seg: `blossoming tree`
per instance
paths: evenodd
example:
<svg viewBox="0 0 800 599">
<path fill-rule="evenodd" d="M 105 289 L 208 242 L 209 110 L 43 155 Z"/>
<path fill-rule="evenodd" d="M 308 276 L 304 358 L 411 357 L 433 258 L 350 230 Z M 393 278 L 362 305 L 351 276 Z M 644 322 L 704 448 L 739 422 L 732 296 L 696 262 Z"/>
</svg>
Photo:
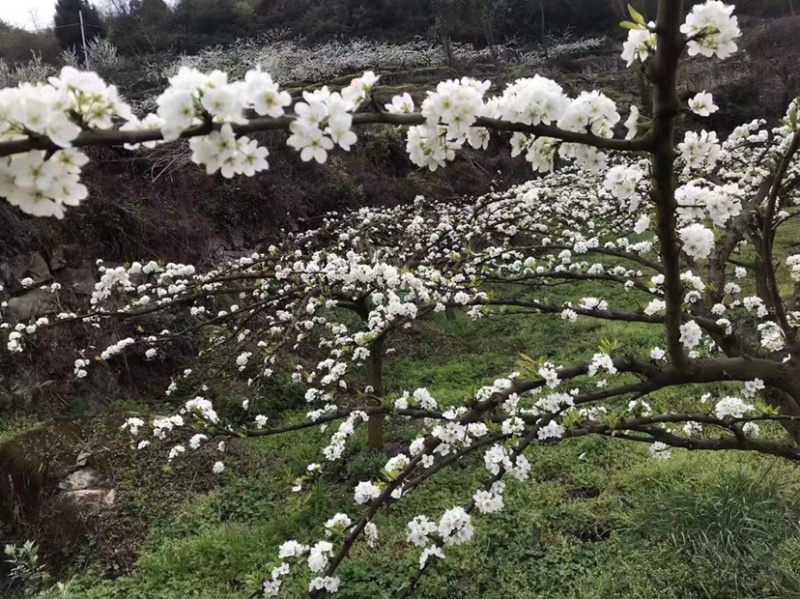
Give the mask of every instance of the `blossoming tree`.
<svg viewBox="0 0 800 599">
<path fill-rule="evenodd" d="M 652 105 L 644 112 L 632 106 L 625 126 L 614 102 L 595 90 L 570 99 L 556 82 L 540 77 L 519 80 L 489 98 L 490 83 L 466 79 L 443 82 L 427 95 L 419 112 L 407 93 L 381 108 L 370 95 L 378 77 L 368 72 L 339 92 L 323 88 L 295 101 L 258 68 L 247 73 L 244 81 L 229 82 L 225 73 L 182 69 L 159 98 L 157 113 L 138 118 L 97 75 L 67 69 L 48 83 L 0 90 L 0 195 L 26 213 L 58 217 L 87 197 L 79 172 L 88 159 L 80 148 L 101 144 L 153 145 L 166 140 L 189 138 L 193 161 L 226 177 L 266 171 L 268 150 L 249 136 L 258 131 L 289 129 L 288 143 L 307 161 L 324 162 L 336 145 L 346 151 L 358 140 L 354 128 L 378 124 L 408 127 L 408 153 L 415 164 L 434 170 L 447 164 L 464 144 L 486 149 L 493 131 L 511 133 L 512 154 L 523 155 L 541 177 L 523 185 L 468 202 L 415 202 L 412 206 L 330 215 L 320 229 L 287 237 L 278 245 L 203 273 L 189 265 L 146 263 L 104 270 L 87 311 L 3 326 L 10 352 L 23 352 L 28 338 L 45 327 L 133 318 L 153 328 L 77 358 L 74 375 L 83 378 L 95 357 L 106 361 L 125 351 L 141 351 L 151 359 L 176 336 L 205 330 L 203 352 L 223 352 L 230 368 L 258 386 L 282 368 L 303 391 L 312 408 L 303 422 L 271 425 L 265 416 L 249 412 L 243 421 L 228 422 L 218 414 L 211 399 L 196 393 L 172 416 L 125 422 L 136 446 L 167 443 L 170 461 L 189 449 L 223 450 L 226 439 L 291 433 L 300 429 L 336 427 L 321 455 L 295 487 L 298 493 L 329 465 L 345 458 L 348 441 L 361 423 L 370 421 L 373 444 L 380 447 L 380 418 L 414 419 L 421 431 L 404 452 L 387 460 L 380 479 L 362 481 L 353 489 L 356 515 L 334 514 L 317 540 L 284 542 L 256 594 L 271 597 L 300 580 L 311 598 L 338 591 L 337 569 L 360 539 L 372 546 L 379 538 L 375 515 L 468 454 L 481 451 L 487 472 L 485 482 L 468 501 L 433 519 L 421 513 L 408 523 L 407 542 L 420 550 L 419 570 L 404 592 L 407 597 L 422 574 L 451 548 L 473 540 L 472 516 L 503 510 L 506 480 L 527 481 L 531 468 L 524 454 L 532 447 L 587 435 L 612 436 L 649 444 L 654 458 L 669 458 L 670 448 L 753 451 L 800 460 L 800 374 L 797 340 L 800 311 L 779 274 L 800 282 L 800 257 L 776 251 L 776 235 L 794 219 L 800 139 L 797 100 L 776 128 L 759 121 L 740 126 L 722 143 L 712 132 L 675 133 L 684 113 L 707 116 L 718 109 L 709 93 L 681 103 L 676 76 L 682 55 L 724 59 L 735 51 L 740 32 L 731 6 L 712 0 L 686 11 L 681 0 L 660 0 L 657 18 L 651 23 L 632 10 L 622 59 L 642 69 L 652 88 Z M 488 314 L 553 313 L 567 327 L 580 318 L 644 323 L 662 332 L 663 343 L 634 353 L 604 341 L 588 362 L 563 366 L 525 356 L 517 370 L 480 389 L 462 405 L 441 405 L 426 388 L 390 393 L 381 386 L 381 358 L 397 331 L 432 312 L 461 307 L 476 318 Z M 583 297 L 580 286 L 597 280 L 620 291 L 607 298 Z M 325 354 L 312 363 L 286 358 L 304 342 Z M 548 301 L 546 289 L 566 283 L 575 291 L 574 302 Z M 184 328 L 163 329 L 157 317 L 179 311 L 190 313 Z M 658 402 L 659 392 L 685 388 L 685 402 Z M 188 373 L 175 378 L 167 393 L 186 392 Z M 762 437 L 765 422 L 783 425 Z"/>
</svg>

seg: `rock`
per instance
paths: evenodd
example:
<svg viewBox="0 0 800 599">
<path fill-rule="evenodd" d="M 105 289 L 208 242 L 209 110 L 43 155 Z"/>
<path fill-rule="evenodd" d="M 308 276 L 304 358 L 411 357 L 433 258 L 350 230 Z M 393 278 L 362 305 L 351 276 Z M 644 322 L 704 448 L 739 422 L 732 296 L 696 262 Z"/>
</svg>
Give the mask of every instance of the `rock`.
<svg viewBox="0 0 800 599">
<path fill-rule="evenodd" d="M 79 466 L 86 466 L 87 460 L 91 457 L 91 453 L 89 452 L 84 451 L 80 452 L 76 460 L 76 464 Z"/>
<path fill-rule="evenodd" d="M 56 382 L 52 380 L 42 381 L 34 380 L 28 376 L 22 376 L 20 379 L 12 381 L 10 391 L 16 405 L 20 407 L 30 408 L 36 405 L 36 402 L 47 396 L 49 389 L 51 391 Z"/>
<path fill-rule="evenodd" d="M 210 236 L 206 241 L 206 248 L 204 251 L 204 255 L 215 258 L 218 258 L 228 245 L 224 239 L 218 236 Z"/>
<path fill-rule="evenodd" d="M 17 257 L 10 262 L 10 271 L 19 282 L 25 278 L 30 278 L 37 283 L 43 282 L 51 279 L 50 271 L 47 264 L 40 253 L 37 252 L 26 255 L 21 255 Z"/>
<path fill-rule="evenodd" d="M 84 489 L 73 491 L 64 492 L 61 497 L 65 501 L 74 503 L 80 506 L 104 506 L 109 507 L 113 506 L 115 499 L 115 491 L 101 488 L 96 488 L 92 489 Z"/>
<path fill-rule="evenodd" d="M 76 244 L 66 244 L 56 249 L 63 257 L 66 266 L 73 267 L 79 265 L 86 257 L 86 249 L 80 245 Z"/>
<path fill-rule="evenodd" d="M 120 503 L 112 486 L 116 470 L 124 465 L 130 450 L 125 444 L 118 448 L 122 416 L 104 418 L 51 421 L 0 444 L 0 529 L 12 532 L 15 538 L 36 538 L 44 554 L 63 551 L 76 551 L 85 544 L 87 535 L 102 525 L 101 513 L 108 514 Z M 76 466 L 77 462 L 86 461 L 92 466 Z"/>
<path fill-rule="evenodd" d="M 15 279 L 10 266 L 7 262 L 2 262 L 0 265 L 0 284 L 8 288 L 7 291 L 15 291 L 21 288 L 21 285 Z"/>
<path fill-rule="evenodd" d="M 87 382 L 107 396 L 120 396 L 122 390 L 117 375 L 106 365 L 99 364 L 89 370 L 89 374 Z"/>
<path fill-rule="evenodd" d="M 49 262 L 49 267 L 51 272 L 55 272 L 67 266 L 67 263 L 65 258 L 64 253 L 63 247 L 58 247 L 53 252 L 50 257 Z"/>
<path fill-rule="evenodd" d="M 60 482 L 58 486 L 62 490 L 66 492 L 74 492 L 89 489 L 93 487 L 97 487 L 102 484 L 104 479 L 100 473 L 89 467 L 84 467 L 73 472 Z"/>
<path fill-rule="evenodd" d="M 9 318 L 12 323 L 22 322 L 26 322 L 37 317 L 56 310 L 57 306 L 54 296 L 50 291 L 42 289 L 32 289 L 22 295 L 8 299 L 8 310 Z"/>
<path fill-rule="evenodd" d="M 71 291 L 80 295 L 91 295 L 94 290 L 96 281 L 91 262 L 87 260 L 80 262 L 76 267 L 65 267 L 58 272 L 55 276 L 56 281 L 60 283 L 64 291 Z"/>
<path fill-rule="evenodd" d="M 242 232 L 238 230 L 234 230 L 229 233 L 229 237 L 231 242 L 232 247 L 239 250 L 243 248 L 245 244 L 244 236 Z"/>
</svg>

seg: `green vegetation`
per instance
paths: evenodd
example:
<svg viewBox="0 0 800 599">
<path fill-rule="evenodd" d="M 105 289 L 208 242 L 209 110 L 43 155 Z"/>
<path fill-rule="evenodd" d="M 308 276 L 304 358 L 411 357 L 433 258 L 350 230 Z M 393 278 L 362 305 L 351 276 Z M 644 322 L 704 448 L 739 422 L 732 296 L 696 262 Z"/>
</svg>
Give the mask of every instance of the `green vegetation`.
<svg viewBox="0 0 800 599">
<path fill-rule="evenodd" d="M 452 551 L 425 576 L 413 596 L 425 599 L 597 599 L 622 597 L 671 599 L 800 598 L 800 476 L 793 465 L 760 456 L 740 454 L 694 454 L 676 449 L 668 461 L 650 458 L 646 447 L 614 439 L 590 437 L 531 449 L 532 481 L 508 484 L 507 510 L 498 515 L 476 517 L 476 542 Z M 336 511 L 355 514 L 351 490 L 356 482 L 375 477 L 386 457 L 369 451 L 363 430 L 351 445 L 352 458 L 310 491 L 292 494 L 292 483 L 318 455 L 326 435 L 316 431 L 231 444 L 222 476 L 210 476 L 211 455 L 197 456 L 165 468 L 163 453 L 132 452 L 118 432 L 120 413 L 159 413 L 161 395 L 147 404 L 109 399 L 96 426 L 92 421 L 70 447 L 109 448 L 102 458 L 113 478 L 117 502 L 66 544 L 42 543 L 43 559 L 73 599 L 230 599 L 250 596 L 252 582 L 266 573 L 280 543 L 292 537 L 304 541 L 318 538 L 325 520 Z M 396 351 L 386 362 L 384 381 L 390 393 L 426 386 L 442 405 L 459 403 L 479 386 L 514 369 L 521 353 L 563 364 L 592 356 L 602 338 L 618 343 L 622 351 L 663 345 L 662 329 L 651 325 L 589 321 L 568 325 L 558 317 L 505 315 L 474 322 L 462 314 L 417 322 L 392 344 Z M 417 568 L 417 555 L 405 541 L 405 523 L 419 513 L 434 515 L 465 502 L 485 475 L 481 458 L 475 455 L 440 475 L 408 500 L 377 517 L 381 543 L 376 551 L 359 546 L 341 570 L 343 599 L 394 598 Z M 174 12 L 147 0 L 139 4 L 153 23 L 163 23 L 163 38 L 149 37 L 150 51 L 191 40 L 199 45 L 230 41 L 242 22 L 283 26 L 273 12 L 257 12 L 266 3 L 183 1 Z M 359 161 L 381 175 L 370 178 L 350 176 L 351 164 L 335 161 L 325 176 L 286 176 L 295 194 L 302 184 L 312 187 L 306 194 L 317 203 L 308 213 L 320 213 L 321 199 L 335 196 L 334 206 L 372 203 L 375 189 L 385 190 L 387 165 L 410 172 L 408 165 L 392 153 L 400 142 L 389 133 L 371 138 Z M 288 26 L 314 40 L 343 32 L 358 34 L 378 17 L 363 6 L 353 14 L 339 10 L 327 21 L 288 8 L 292 2 L 271 2 L 275 11 L 286 10 Z M 297 388 L 278 380 L 268 395 L 250 398 L 271 419 L 291 422 L 305 407 Z M 226 203 L 209 208 L 213 223 L 241 232 L 254 215 L 237 207 L 229 197 L 246 197 L 239 183 L 224 188 Z M 387 76 L 386 95 L 410 88 L 418 92 L 450 70 L 432 67 Z M 36 418 L 0 422 L 0 444 L 40 433 Z M 122 49 L 138 52 L 141 22 L 111 29 Z M 418 431 L 407 424 L 393 426 L 386 432 L 392 451 L 400 451 Z M 220 408 L 236 414 L 248 388 L 222 381 L 229 391 Z M 108 219 L 100 206 L 96 220 L 112 231 L 130 232 L 123 218 Z M 586 284 L 577 295 L 605 297 L 618 291 L 600 284 Z M 577 297 L 573 289 L 559 288 L 543 299 L 556 304 Z M 799 242 L 798 229 L 782 228 L 781 252 Z M 616 307 L 634 309 L 643 299 L 635 291 L 615 300 Z M 274 199 L 252 184 L 261 209 L 276 212 Z M 99 406 L 72 402 L 69 414 L 92 414 Z M 426 14 L 402 33 L 432 27 L 433 16 Z M 308 580 L 292 580 L 285 596 L 299 597 Z M 159 211 L 160 227 L 175 230 L 176 220 Z M 678 403 L 687 398 L 665 391 L 656 401 Z M 455 27 L 470 42 L 485 32 Z M 565 14 L 579 9 L 580 2 L 562 2 Z M 785 275 L 780 282 L 786 297 L 794 285 Z M 214 27 L 223 13 L 232 19 L 227 28 Z M 313 6 L 323 13 L 338 3 Z M 126 246 L 117 257 L 140 251 Z M 223 32 L 223 40 L 202 37 Z M 93 230 L 86 237 L 106 240 Z M 254 4 L 258 19 L 246 14 Z M 321 22 L 321 30 L 302 29 Z M 515 27 L 527 21 L 511 17 Z M 42 449 L 59 449 L 54 441 Z"/>
<path fill-rule="evenodd" d="M 43 54 L 48 61 L 56 61 L 59 48 L 73 48 L 81 44 L 77 12 L 83 10 L 89 37 L 108 35 L 124 55 L 137 56 L 167 52 L 194 52 L 213 45 L 230 45 L 244 38 L 263 36 L 300 38 L 309 42 L 323 42 L 338 38 L 361 37 L 379 41 L 406 41 L 417 38 L 426 42 L 441 43 L 446 38 L 483 47 L 505 42 L 526 44 L 545 42 L 553 37 L 572 36 L 595 36 L 613 32 L 618 22 L 627 17 L 627 0 L 369 0 L 327 0 L 179 0 L 175 2 L 160 0 L 59 0 L 55 28 L 33 34 L 3 23 L 0 16 L 0 59 L 13 62 L 29 60 L 31 49 Z M 791 0 L 740 0 L 737 4 L 739 14 L 770 18 L 793 15 Z M 656 0 L 631 0 L 646 16 L 655 14 Z M 50 27 L 51 15 L 41 15 L 39 26 Z"/>
<path fill-rule="evenodd" d="M 413 596 L 423 599 L 498 598 L 545 599 L 626 597 L 675 599 L 800 597 L 800 502 L 797 498 L 800 477 L 793 465 L 753 455 L 699 454 L 677 451 L 666 461 L 650 458 L 645 447 L 611 439 L 583 438 L 529 451 L 534 476 L 528 484 L 509 484 L 506 512 L 477 518 L 475 543 L 450 552 L 424 579 Z M 232 599 L 248 596 L 248 578 L 263 574 L 284 539 L 315 539 L 328 516 L 337 511 L 354 512 L 349 488 L 379 471 L 383 457 L 368 452 L 366 438 L 357 438 L 349 465 L 307 494 L 291 494 L 292 482 L 317 455 L 324 434 L 312 431 L 298 435 L 254 440 L 232 446 L 224 475 L 209 484 L 208 465 L 181 467 L 167 474 L 149 458 L 120 477 L 119 510 L 107 525 L 143 532 L 129 538 L 106 531 L 102 543 L 115 542 L 118 555 L 140 553 L 130 570 L 112 559 L 113 551 L 87 552 L 80 566 L 72 565 L 69 597 L 84 599 Z M 638 345 L 653 332 L 649 327 L 581 322 L 569 328 L 550 317 L 509 317 L 473 322 L 462 316 L 425 322 L 407 334 L 387 368 L 387 386 L 394 390 L 427 386 L 442 403 L 461 400 L 474 387 L 513 367 L 520 352 L 558 359 L 587 357 L 596 350 L 588 339 L 607 338 Z M 360 546 L 342 570 L 342 599 L 392 598 L 414 570 L 418 556 L 405 541 L 405 523 L 418 513 L 436 514 L 465 501 L 484 475 L 479 455 L 439 474 L 437 484 L 429 485 L 376 519 L 381 537 L 378 551 Z M 400 443 L 415 431 L 400 427 L 389 431 L 389 439 Z M 286 595 L 300 597 L 301 580 Z M 585 292 L 602 296 L 602 285 Z M 268 405 L 274 398 L 258 398 Z"/>
</svg>

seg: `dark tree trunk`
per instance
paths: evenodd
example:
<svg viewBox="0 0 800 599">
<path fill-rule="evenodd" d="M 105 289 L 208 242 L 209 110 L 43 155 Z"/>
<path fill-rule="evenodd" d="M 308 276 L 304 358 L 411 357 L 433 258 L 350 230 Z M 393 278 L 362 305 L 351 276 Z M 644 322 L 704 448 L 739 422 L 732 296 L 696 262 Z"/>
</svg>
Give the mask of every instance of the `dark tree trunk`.
<svg viewBox="0 0 800 599">
<path fill-rule="evenodd" d="M 768 404 L 779 409 L 781 414 L 796 417 L 800 417 L 800 403 L 793 397 L 784 391 L 774 388 L 768 388 L 765 393 L 765 398 Z M 796 444 L 800 444 L 800 422 L 796 422 L 782 421 L 781 423 L 784 428 L 792 438 Z"/>
<path fill-rule="evenodd" d="M 455 61 L 452 46 L 452 35 L 454 27 L 454 13 L 455 9 L 453 0 L 436 0 L 437 19 L 437 34 L 440 38 L 445 50 L 447 63 L 450 68 L 455 68 Z"/>
<path fill-rule="evenodd" d="M 375 404 L 380 406 L 380 401 L 384 393 L 382 376 L 383 356 L 383 337 L 379 337 L 370 344 L 370 355 L 367 366 L 368 370 L 367 375 L 368 383 L 373 389 L 372 393 L 375 398 Z M 383 451 L 385 443 L 384 436 L 383 423 L 384 419 L 383 415 L 374 414 L 369 416 L 368 425 L 368 438 L 370 448 L 376 450 Z"/>
</svg>

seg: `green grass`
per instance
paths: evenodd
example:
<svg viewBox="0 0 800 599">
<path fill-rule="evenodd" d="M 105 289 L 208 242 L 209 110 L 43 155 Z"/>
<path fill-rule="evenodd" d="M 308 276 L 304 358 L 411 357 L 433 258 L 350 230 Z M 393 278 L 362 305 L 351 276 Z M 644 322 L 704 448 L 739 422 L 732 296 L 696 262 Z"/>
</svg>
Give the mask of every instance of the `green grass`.
<svg viewBox="0 0 800 599">
<path fill-rule="evenodd" d="M 533 479 L 525 484 L 510 481 L 502 514 L 477 517 L 475 543 L 453 550 L 426 575 L 413 597 L 423 599 L 571 599 L 652 598 L 665 599 L 800 598 L 800 474 L 788 463 L 747 454 L 692 454 L 677 450 L 670 461 L 651 460 L 646 447 L 612 439 L 583 438 L 529 450 Z M 209 481 L 208 463 L 162 472 L 156 454 L 135 467 L 118 489 L 119 551 L 139 555 L 135 563 L 109 568 L 109 559 L 92 553 L 71 568 L 70 597 L 82 599 L 231 599 L 249 596 L 248 581 L 267 572 L 281 542 L 292 537 L 306 542 L 319 539 L 325 520 L 335 512 L 359 513 L 350 496 L 354 483 L 376 475 L 385 458 L 368 451 L 363 433 L 356 434 L 350 459 L 307 494 L 291 494 L 292 480 L 318 459 L 326 434 L 308 432 L 232 444 L 223 476 Z M 664 345 L 658 326 L 589 321 L 567 324 L 557 316 L 493 317 L 474 322 L 461 315 L 452 321 L 442 316 L 418 323 L 390 343 L 397 351 L 385 362 L 385 383 L 389 393 L 426 386 L 442 404 L 456 404 L 476 388 L 514 369 L 521 353 L 567 364 L 591 357 L 602 337 L 619 342 L 624 352 Z M 449 469 L 377 518 L 381 541 L 376 551 L 359 544 L 340 570 L 343 599 L 393 598 L 417 567 L 418 552 L 405 543 L 405 523 L 421 512 L 435 518 L 448 508 L 466 503 L 485 475 L 480 455 Z M 278 418 L 282 406 L 304 406 L 295 389 L 278 381 L 267 397 L 258 398 L 259 406 Z M 645 304 L 634 292 L 620 296 L 603 284 L 588 284 L 577 295 L 604 297 L 621 310 Z M 405 441 L 416 433 L 412 425 L 392 424 L 387 431 L 390 440 Z M 285 597 L 302 597 L 308 577 L 290 578 Z M 688 400 L 678 391 L 664 391 L 656 400 L 677 408 Z M 555 303 L 576 298 L 569 290 L 556 288 L 548 299 Z M 230 409 L 235 410 L 244 391 L 231 387 Z M 125 536 L 135 526 L 137 535 Z"/>
<path fill-rule="evenodd" d="M 649 460 L 645 452 L 620 441 L 582 439 L 531 451 L 534 478 L 529 484 L 510 484 L 506 512 L 478 519 L 475 543 L 453 551 L 425 578 L 415 598 L 560 598 L 665 597 L 681 598 L 778 597 L 800 596 L 797 560 L 800 556 L 797 495 L 798 476 L 791 466 L 750 456 L 696 455 L 678 452 L 667 462 Z M 73 596 L 89 598 L 232 598 L 245 596 L 247 575 L 258 574 L 285 538 L 314 539 L 328 515 L 338 510 L 353 511 L 344 486 L 356 478 L 344 473 L 342 481 L 329 480 L 306 498 L 286 500 L 288 471 L 304 466 L 308 443 L 264 442 L 254 452 L 281 456 L 280 463 L 252 478 L 239 478 L 235 471 L 227 472 L 222 485 L 210 493 L 189 499 L 171 518 L 155 528 L 132 575 L 112 581 L 85 574 L 73 583 Z M 439 480 L 378 518 L 382 546 L 375 552 L 360 546 L 340 572 L 346 584 L 340 596 L 350 599 L 392 596 L 413 570 L 418 551 L 409 551 L 404 539 L 404 523 L 418 513 L 438 514 L 449 507 L 462 503 L 481 478 L 480 466 L 474 461 L 445 472 Z M 295 581 L 287 596 L 299 596 L 303 581 Z"/>
<path fill-rule="evenodd" d="M 800 477 L 789 464 L 750 455 L 675 453 L 669 462 L 649 459 L 646 448 L 615 440 L 584 438 L 530 451 L 534 478 L 527 484 L 509 483 L 504 513 L 477 518 L 475 543 L 454 550 L 427 575 L 413 596 L 422 599 L 508 599 L 594 599 L 628 597 L 670 599 L 800 597 L 800 507 L 796 498 Z M 72 583 L 72 597 L 87 599 L 230 599 L 248 596 L 247 579 L 263 574 L 281 542 L 292 537 L 305 541 L 318 539 L 325 519 L 337 511 L 357 513 L 348 493 L 354 483 L 377 473 L 383 458 L 367 451 L 365 439 L 356 437 L 355 458 L 306 496 L 290 494 L 291 481 L 314 459 L 324 435 L 308 432 L 290 437 L 264 439 L 237 445 L 219 482 L 211 491 L 189 492 L 168 514 L 160 513 L 147 523 L 150 533 L 130 574 L 114 579 L 91 567 L 77 574 Z M 474 322 L 462 317 L 421 323 L 395 343 L 398 352 L 386 365 L 386 385 L 391 391 L 425 385 L 444 403 L 460 401 L 471 389 L 514 367 L 520 352 L 564 362 L 592 356 L 599 336 L 616 339 L 630 348 L 658 343 L 658 328 L 583 321 L 565 327 L 558 317 L 495 318 Z M 466 502 L 484 475 L 478 456 L 448 470 L 377 519 L 382 541 L 377 551 L 359 545 L 341 569 L 343 599 L 392 598 L 415 569 L 419 553 L 405 543 L 405 523 L 420 512 L 436 517 L 444 510 Z M 308 578 L 290 579 L 286 597 L 300 597 Z M 412 432 L 399 425 L 388 432 L 395 438 L 408 437 Z M 135 490 L 141 501 L 148 491 Z"/>
</svg>

